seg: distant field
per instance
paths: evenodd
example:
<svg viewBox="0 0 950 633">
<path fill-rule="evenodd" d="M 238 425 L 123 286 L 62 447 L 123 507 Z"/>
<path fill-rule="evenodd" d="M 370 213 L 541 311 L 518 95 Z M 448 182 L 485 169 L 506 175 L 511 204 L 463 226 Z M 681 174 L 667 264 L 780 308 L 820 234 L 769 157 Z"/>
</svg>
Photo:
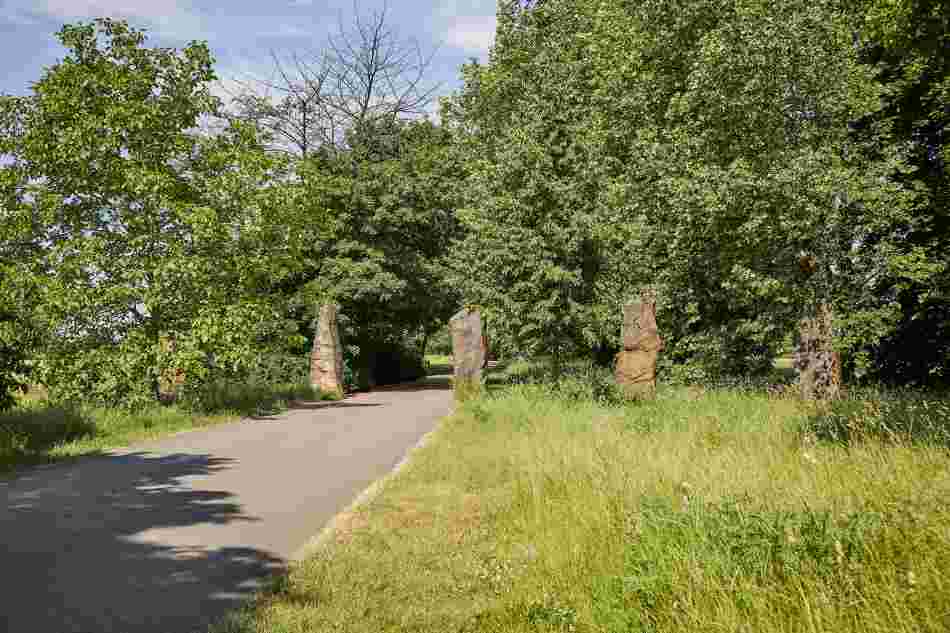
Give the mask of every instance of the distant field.
<svg viewBox="0 0 950 633">
<path fill-rule="evenodd" d="M 793 400 L 747 391 L 662 388 L 657 402 L 619 407 L 567 399 L 543 385 L 507 387 L 462 406 L 376 499 L 345 516 L 334 543 L 280 578 L 257 603 L 214 630 L 226 633 L 332 631 L 569 631 L 942 632 L 950 630 L 950 503 L 950 461 L 946 430 L 950 407 L 946 400 L 854 400 L 832 410 L 811 409 Z"/>
<path fill-rule="evenodd" d="M 785 356 L 774 359 L 774 366 L 778 369 L 782 369 L 789 370 L 793 369 L 793 358 L 790 356 Z"/>
<path fill-rule="evenodd" d="M 425 361 L 431 372 L 432 371 L 441 371 L 450 372 L 453 366 L 454 360 L 451 355 L 430 355 L 425 356 Z"/>
</svg>

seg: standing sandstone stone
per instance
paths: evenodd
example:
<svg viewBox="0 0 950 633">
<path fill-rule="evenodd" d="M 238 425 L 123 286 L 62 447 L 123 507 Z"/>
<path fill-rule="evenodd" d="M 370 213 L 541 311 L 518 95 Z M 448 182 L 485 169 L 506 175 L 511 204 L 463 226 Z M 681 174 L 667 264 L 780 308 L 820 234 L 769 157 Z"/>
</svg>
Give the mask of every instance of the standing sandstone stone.
<svg viewBox="0 0 950 633">
<path fill-rule="evenodd" d="M 343 362 L 342 349 L 337 320 L 338 306 L 331 304 L 323 304 L 320 309 L 311 356 L 311 385 L 323 393 L 332 394 L 339 398 L 343 398 Z"/>
<path fill-rule="evenodd" d="M 630 399 L 647 399 L 655 397 L 656 383 L 656 367 L 658 354 L 664 347 L 664 343 L 658 332 L 655 313 L 655 301 L 651 298 L 644 296 L 640 302 L 625 305 L 623 309 L 623 325 L 622 340 L 623 350 L 616 355 L 615 376 L 616 381 L 621 387 L 625 396 Z"/>
<path fill-rule="evenodd" d="M 799 375 L 799 384 L 801 397 L 806 400 L 829 400 L 839 397 L 841 389 L 841 369 L 840 356 L 833 348 L 833 314 L 828 304 L 820 304 L 814 317 L 803 319 L 800 324 L 800 339 L 798 349 L 795 354 L 794 365 Z"/>
<path fill-rule="evenodd" d="M 478 311 L 465 308 L 454 315 L 450 320 L 450 329 L 452 334 L 454 363 L 454 387 L 456 399 L 463 400 L 477 394 L 481 389 L 481 373 L 485 351 L 483 345 L 481 317 Z"/>
<path fill-rule="evenodd" d="M 159 366 L 158 397 L 161 402 L 167 403 L 171 403 L 177 400 L 185 382 L 185 376 L 184 371 L 179 368 L 171 367 L 162 367 L 160 362 Z M 175 352 L 175 340 L 172 336 L 165 334 L 159 335 L 159 343 L 160 355 L 164 356 L 173 355 Z"/>
</svg>

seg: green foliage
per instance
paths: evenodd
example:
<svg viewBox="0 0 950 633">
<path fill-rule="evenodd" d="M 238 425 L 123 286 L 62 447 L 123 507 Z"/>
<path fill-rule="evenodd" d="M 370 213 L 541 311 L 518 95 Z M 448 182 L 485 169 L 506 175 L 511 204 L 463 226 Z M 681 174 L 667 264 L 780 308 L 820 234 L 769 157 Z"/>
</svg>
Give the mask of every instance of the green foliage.
<svg viewBox="0 0 950 633">
<path fill-rule="evenodd" d="M 36 305 L 35 287 L 24 273 L 23 253 L 18 242 L 18 230 L 9 223 L 0 201 L 0 411 L 10 408 L 15 402 L 12 392 L 26 387 L 31 369 L 30 356 L 39 343 L 39 334 L 33 315 Z"/>
<path fill-rule="evenodd" d="M 133 412 L 123 409 L 109 408 L 58 406 L 43 400 L 28 400 L 20 403 L 13 410 L 0 413 L 0 472 L 30 465 L 47 463 L 82 455 L 100 454 L 103 450 L 125 446 L 135 441 L 159 437 L 182 431 L 233 420 L 233 414 L 219 415 L 215 417 L 199 416 L 176 407 L 153 405 Z"/>
<path fill-rule="evenodd" d="M 0 415 L 0 467 L 4 466 L 6 462 L 21 458 L 35 457 L 58 445 L 80 439 L 94 436 L 96 432 L 95 426 L 82 412 L 73 408 L 35 406 L 23 407 Z"/>
<path fill-rule="evenodd" d="M 300 201 L 301 217 L 332 220 L 304 227 L 302 241 L 308 246 L 301 254 L 302 270 L 284 285 L 298 320 L 310 330 L 320 302 L 331 301 L 341 304 L 340 323 L 342 338 L 351 348 L 349 355 L 355 383 L 366 385 L 370 378 L 361 375 L 386 362 L 394 363 L 391 373 L 403 376 L 418 375 L 404 368 L 410 356 L 416 356 L 421 368 L 421 354 L 410 350 L 409 340 L 423 340 L 439 329 L 457 308 L 457 297 L 446 279 L 447 246 L 458 230 L 454 202 L 458 165 L 452 156 L 448 131 L 425 121 L 396 125 L 396 132 L 380 132 L 389 149 L 384 152 L 368 139 L 355 139 L 352 151 L 321 154 L 296 163 L 303 193 Z M 379 375 L 377 382 L 392 380 Z M 375 149 L 363 151 L 367 142 Z"/>
<path fill-rule="evenodd" d="M 900 320 L 900 305 L 886 299 L 888 289 L 870 281 L 886 278 L 930 284 L 944 268 L 931 251 L 905 242 L 901 236 L 922 226 L 914 212 L 921 192 L 897 143 L 881 143 L 874 154 L 865 152 L 852 124 L 860 115 L 880 109 L 885 91 L 853 40 L 854 5 L 835 1 L 770 3 L 761 0 L 610 3 L 552 0 L 523 7 L 514 1 L 502 4 L 496 41 L 489 63 L 464 68 L 465 89 L 450 105 L 446 120 L 462 134 L 461 146 L 470 166 L 460 216 L 468 232 L 457 251 L 455 280 L 468 300 L 484 304 L 489 321 L 502 324 L 500 341 L 506 349 L 555 354 L 611 345 L 619 332 L 620 304 L 646 286 L 659 291 L 659 320 L 671 354 L 680 362 L 692 357 L 719 358 L 716 373 L 764 372 L 785 334 L 821 300 L 837 306 L 839 347 L 854 352 L 883 338 Z M 803 257 L 816 265 L 803 271 Z"/>
<path fill-rule="evenodd" d="M 57 399 L 138 406 L 157 397 L 161 377 L 177 369 L 189 376 L 189 389 L 215 377 L 245 374 L 261 343 L 283 343 L 294 336 L 293 325 L 285 323 L 268 290 L 293 268 L 293 215 L 285 211 L 294 194 L 282 180 L 284 164 L 262 151 L 254 128 L 235 123 L 213 137 L 203 137 L 194 129 L 217 112 L 218 103 L 209 90 L 214 75 L 207 45 L 194 43 L 182 50 L 145 48 L 145 34 L 119 21 L 101 19 L 92 24 L 66 25 L 57 35 L 69 54 L 45 72 L 28 97 L 2 97 L 0 150 L 13 160 L 0 169 L 5 223 L 10 223 L 25 263 L 17 273 L 35 286 L 38 309 L 32 314 L 44 334 L 44 346 L 35 353 L 37 376 Z"/>
<path fill-rule="evenodd" d="M 253 383 L 266 384 L 300 384 L 309 383 L 310 374 L 310 360 L 308 354 L 281 352 L 270 352 L 257 355 L 249 372 L 249 378 Z"/>
<path fill-rule="evenodd" d="M 0 308 L 0 411 L 10 408 L 14 403 L 13 390 L 24 386 L 26 382 L 26 347 L 23 340 L 24 330 L 20 317 L 8 308 Z M 2 292 L 0 294 L 0 306 L 5 305 Z"/>
<path fill-rule="evenodd" d="M 268 383 L 242 382 L 227 380 L 219 380 L 203 384 L 200 390 L 188 390 L 181 401 L 181 405 L 188 410 L 208 414 L 227 412 L 237 413 L 244 416 L 269 415 L 284 411 L 293 400 L 333 400 L 332 394 L 322 394 L 319 389 L 314 389 L 308 382 L 294 383 Z"/>
<path fill-rule="evenodd" d="M 563 365 L 556 375 L 549 363 L 532 363 L 528 362 L 514 363 L 504 370 L 500 379 L 506 385 L 540 385 L 545 387 L 552 396 L 569 402 L 584 403 L 596 402 L 604 404 L 622 404 L 626 401 L 621 390 L 616 384 L 612 371 L 585 360 L 577 360 Z"/>
<path fill-rule="evenodd" d="M 436 332 L 427 342 L 426 352 L 432 354 L 449 356 L 453 354 L 453 345 L 450 328 L 446 324 Z"/>
<path fill-rule="evenodd" d="M 884 92 L 880 106 L 856 120 L 855 129 L 866 153 L 879 154 L 885 146 L 895 146 L 913 170 L 893 173 L 892 178 L 917 185 L 922 193 L 913 211 L 914 219 L 900 234 L 909 254 L 913 254 L 876 283 L 879 301 L 896 303 L 901 317 L 880 344 L 870 347 L 870 378 L 895 383 L 923 386 L 950 385 L 950 349 L 946 343 L 950 329 L 950 215 L 950 144 L 948 140 L 950 85 L 950 57 L 946 52 L 950 42 L 950 19 L 944 3 L 938 0 L 869 0 L 862 4 L 863 56 L 876 71 L 876 78 Z"/>
<path fill-rule="evenodd" d="M 56 34 L 68 53 L 42 75 L 25 98 L 0 95 L 0 409 L 29 370 L 59 401 L 142 407 L 157 399 L 170 376 L 185 375 L 181 396 L 199 404 L 222 383 L 278 384 L 305 381 L 305 361 L 275 361 L 280 356 L 305 358 L 318 304 L 340 303 L 347 385 L 365 386 L 419 376 L 425 351 L 450 352 L 444 322 L 461 305 L 480 304 L 496 352 L 549 355 L 555 369 L 582 355 L 607 365 L 617 345 L 622 305 L 645 289 L 657 291 L 660 328 L 666 343 L 660 370 L 673 380 L 721 384 L 733 375 L 768 377 L 772 359 L 798 321 L 824 302 L 834 308 L 836 342 L 853 377 L 919 385 L 940 385 L 950 377 L 950 224 L 947 169 L 947 14 L 938 0 L 849 0 L 615 2 L 502 0 L 496 42 L 487 64 L 466 64 L 462 91 L 444 102 L 443 124 L 407 120 L 368 97 L 354 110 L 348 96 L 312 90 L 274 105 L 248 96 L 245 121 L 230 116 L 212 135 L 200 130 L 221 117 L 208 45 L 193 42 L 181 50 L 147 47 L 145 33 L 113 19 L 67 25 Z M 298 138 L 276 123 L 327 116 L 335 106 L 348 122 L 323 140 L 307 125 Z M 592 369 L 568 375 L 560 390 L 610 400 L 605 381 Z M 275 133 L 297 144 L 298 156 L 265 151 Z"/>
</svg>

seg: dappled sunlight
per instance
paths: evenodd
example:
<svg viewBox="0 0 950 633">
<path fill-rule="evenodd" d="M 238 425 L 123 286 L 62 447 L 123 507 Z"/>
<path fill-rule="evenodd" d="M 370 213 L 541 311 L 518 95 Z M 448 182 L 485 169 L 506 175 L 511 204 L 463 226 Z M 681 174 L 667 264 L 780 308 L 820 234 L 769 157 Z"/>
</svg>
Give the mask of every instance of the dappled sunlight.
<svg viewBox="0 0 950 633">
<path fill-rule="evenodd" d="M 193 630 L 194 625 L 236 607 L 258 587 L 258 581 L 284 568 L 282 558 L 254 548 L 229 546 L 209 548 L 182 544 L 180 534 L 170 541 L 159 536 L 174 529 L 259 520 L 244 513 L 231 491 L 191 489 L 192 481 L 233 467 L 234 461 L 209 455 L 132 453 L 87 459 L 80 470 L 60 466 L 32 470 L 0 483 L 0 495 L 7 501 L 0 510 L 0 531 L 4 536 L 0 552 L 0 569 L 18 581 L 5 587 L 3 612 L 0 621 L 8 631 L 91 631 L 124 630 L 149 631 Z M 122 605 L 122 616 L 116 620 L 115 605 Z"/>
</svg>

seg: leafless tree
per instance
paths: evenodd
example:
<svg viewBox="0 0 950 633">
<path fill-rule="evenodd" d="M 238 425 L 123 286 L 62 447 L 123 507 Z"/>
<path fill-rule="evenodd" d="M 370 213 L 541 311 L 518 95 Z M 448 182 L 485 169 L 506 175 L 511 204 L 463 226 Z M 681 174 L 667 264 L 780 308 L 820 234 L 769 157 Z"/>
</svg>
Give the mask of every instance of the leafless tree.
<svg viewBox="0 0 950 633">
<path fill-rule="evenodd" d="M 341 17 L 336 33 L 328 37 L 324 48 L 316 53 L 305 54 L 295 53 L 285 60 L 272 51 L 275 76 L 270 80 L 253 80 L 238 82 L 243 87 L 232 103 L 233 116 L 255 120 L 272 135 L 274 148 L 306 158 L 317 150 L 332 151 L 351 148 L 355 142 L 379 141 L 402 120 L 424 116 L 434 99 L 440 84 L 428 81 L 427 77 L 435 51 L 426 54 L 416 40 L 403 40 L 389 22 L 389 7 L 385 3 L 380 10 L 364 15 L 355 4 L 353 23 L 346 27 Z"/>
</svg>

